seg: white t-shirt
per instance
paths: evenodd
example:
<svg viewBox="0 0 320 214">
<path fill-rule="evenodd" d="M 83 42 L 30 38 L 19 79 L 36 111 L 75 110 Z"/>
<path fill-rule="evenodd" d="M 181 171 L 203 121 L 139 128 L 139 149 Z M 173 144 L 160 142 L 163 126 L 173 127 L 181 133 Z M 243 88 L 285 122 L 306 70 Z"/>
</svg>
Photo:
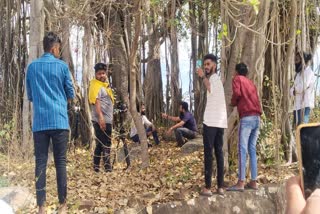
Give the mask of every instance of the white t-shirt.
<svg viewBox="0 0 320 214">
<path fill-rule="evenodd" d="M 314 108 L 315 98 L 315 84 L 316 78 L 310 66 L 308 66 L 304 71 L 297 74 L 295 79 L 294 81 L 294 85 L 290 90 L 290 95 L 294 97 L 293 93 L 294 89 L 296 93 L 294 104 L 294 110 L 298 110 L 307 107 Z"/>
<path fill-rule="evenodd" d="M 142 114 L 141 119 L 142 117 L 142 122 L 143 124 L 146 129 L 152 126 L 153 125 L 144 114 L 143 116 Z M 135 126 L 133 119 L 131 125 L 130 137 L 132 137 L 136 135 L 137 134 L 137 130 Z"/>
<path fill-rule="evenodd" d="M 220 78 L 217 74 L 213 74 L 209 79 L 210 84 L 211 92 L 207 91 L 207 102 L 204 114 L 204 119 L 203 123 L 208 126 L 211 127 L 223 128 L 227 128 L 227 114 L 225 96 L 224 90 L 222 82 Z"/>
</svg>

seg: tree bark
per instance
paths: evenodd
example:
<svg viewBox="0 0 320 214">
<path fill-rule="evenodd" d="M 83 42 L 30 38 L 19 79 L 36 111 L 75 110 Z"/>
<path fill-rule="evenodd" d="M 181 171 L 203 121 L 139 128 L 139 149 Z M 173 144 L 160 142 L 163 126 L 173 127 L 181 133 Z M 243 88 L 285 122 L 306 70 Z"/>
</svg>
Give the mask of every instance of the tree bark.
<svg viewBox="0 0 320 214">
<path fill-rule="evenodd" d="M 148 13 L 147 25 L 148 35 L 148 60 L 146 77 L 143 83 L 144 88 L 145 102 L 147 117 L 156 121 L 161 121 L 161 113 L 164 109 L 163 107 L 162 78 L 161 74 L 160 53 L 160 42 L 158 25 L 159 25 L 157 18 L 158 18 L 155 12 L 156 8 L 150 8 L 150 5 L 147 4 L 148 1 L 145 1 L 147 7 L 146 10 Z"/>
<path fill-rule="evenodd" d="M 135 22 L 134 27 L 135 30 L 131 48 L 130 51 L 129 61 L 130 81 L 130 112 L 132 116 L 135 126 L 137 129 L 141 145 L 141 152 L 142 168 L 148 167 L 149 165 L 149 161 L 148 146 L 147 139 L 144 127 L 142 123 L 142 121 L 141 117 L 138 113 L 136 107 L 136 73 L 137 69 L 136 62 L 136 57 L 138 48 L 140 33 L 141 35 L 141 0 L 136 0 L 134 3 L 135 12 L 134 17 Z"/>
<path fill-rule="evenodd" d="M 89 103 L 88 93 L 89 85 L 89 81 L 94 78 L 93 63 L 93 42 L 92 35 L 91 20 L 87 20 L 84 26 L 83 49 L 83 60 L 82 81 L 83 93 L 83 97 L 80 104 L 80 116 L 79 120 L 82 145 L 89 145 L 92 151 L 94 143 L 94 133 L 93 128 L 91 124 L 91 111 Z"/>
<path fill-rule="evenodd" d="M 30 63 L 39 56 L 43 53 L 42 40 L 44 36 L 44 19 L 43 4 L 43 0 L 31 0 L 30 4 L 30 45 L 28 63 Z M 25 148 L 30 148 L 31 140 L 31 119 L 32 111 L 31 106 L 28 100 L 26 90 L 24 92 L 22 120 L 23 120 L 23 124 L 22 147 Z"/>
<path fill-rule="evenodd" d="M 177 27 L 174 21 L 176 18 L 175 14 L 176 12 L 176 0 L 171 0 L 171 6 L 170 17 L 171 21 L 170 30 L 170 52 L 171 80 L 170 85 L 171 99 L 172 115 L 178 115 L 179 111 L 179 102 L 180 102 L 182 98 L 182 94 L 180 89 L 179 78 L 179 65 L 178 48 Z"/>
</svg>

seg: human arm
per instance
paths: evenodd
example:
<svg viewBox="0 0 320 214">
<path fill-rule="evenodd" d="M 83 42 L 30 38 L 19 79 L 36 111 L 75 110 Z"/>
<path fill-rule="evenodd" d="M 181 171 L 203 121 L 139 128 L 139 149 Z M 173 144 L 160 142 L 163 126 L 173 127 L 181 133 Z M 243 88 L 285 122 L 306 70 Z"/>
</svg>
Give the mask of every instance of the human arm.
<svg viewBox="0 0 320 214">
<path fill-rule="evenodd" d="M 241 97 L 241 86 L 240 79 L 236 77 L 233 79 L 232 86 L 232 90 L 233 92 L 231 101 L 231 105 L 233 106 L 237 106 L 239 98 Z"/>
<path fill-rule="evenodd" d="M 152 122 L 148 120 L 148 118 L 144 115 L 142 115 L 142 121 L 144 126 L 149 127 L 153 127 L 153 126 Z"/>
<path fill-rule="evenodd" d="M 302 190 L 300 186 L 300 178 L 297 176 L 289 178 L 286 184 L 286 197 L 287 201 L 286 214 L 297 213 L 301 213 L 304 208 L 306 204 L 306 202 L 303 195 Z"/>
<path fill-rule="evenodd" d="M 64 88 L 68 101 L 68 103 L 71 103 L 71 101 L 74 97 L 75 96 L 73 84 L 73 81 L 72 81 L 70 72 L 66 64 L 63 69 L 64 69 Z"/>
<path fill-rule="evenodd" d="M 302 189 L 300 185 L 301 181 L 300 177 L 296 176 L 292 177 L 287 181 L 286 186 L 286 202 L 287 200 L 286 214 L 297 213 L 309 214 L 313 214 L 317 213 L 320 209 L 320 189 L 316 189 L 307 200 L 305 200 Z"/>
<path fill-rule="evenodd" d="M 197 71 L 198 76 L 203 79 L 203 82 L 208 92 L 211 93 L 211 85 L 209 79 L 207 78 L 206 77 L 203 70 L 200 68 L 198 68 Z"/>
<path fill-rule="evenodd" d="M 305 84 L 305 89 L 303 90 L 313 89 L 316 81 L 316 78 L 314 73 L 310 67 L 309 66 L 306 70 L 306 76 L 305 81 L 306 79 Z"/>
<path fill-rule="evenodd" d="M 100 98 L 97 98 L 95 104 L 95 109 L 98 115 L 99 122 L 98 122 L 101 129 L 101 130 L 105 131 L 103 130 L 106 130 L 106 124 L 101 108 L 101 103 L 99 99 Z"/>
<path fill-rule="evenodd" d="M 30 102 L 34 101 L 33 100 L 32 96 L 31 83 L 31 71 L 32 69 L 30 64 L 27 69 L 26 79 L 26 83 L 27 97 Z"/>
<path fill-rule="evenodd" d="M 176 117 L 165 114 L 167 113 L 162 113 L 162 117 L 165 119 L 166 119 L 176 122 L 180 122 L 181 121 L 180 117 Z"/>
<path fill-rule="evenodd" d="M 172 131 L 183 126 L 185 123 L 184 121 L 180 121 L 180 122 L 176 124 L 169 128 L 168 132 L 167 133 L 168 135 L 172 133 Z"/>
</svg>

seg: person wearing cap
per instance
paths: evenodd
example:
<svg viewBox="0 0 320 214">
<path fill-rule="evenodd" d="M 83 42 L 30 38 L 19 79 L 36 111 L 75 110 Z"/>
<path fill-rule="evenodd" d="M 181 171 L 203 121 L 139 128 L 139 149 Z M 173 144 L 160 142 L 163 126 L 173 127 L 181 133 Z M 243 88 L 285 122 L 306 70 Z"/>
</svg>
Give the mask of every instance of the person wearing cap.
<svg viewBox="0 0 320 214">
<path fill-rule="evenodd" d="M 26 87 L 28 100 L 33 103 L 33 120 L 32 127 L 34 143 L 35 167 L 35 172 L 36 182 L 35 180 L 37 204 L 39 207 L 38 214 L 46 213 L 45 205 L 46 199 L 46 174 L 48 155 L 48 149 L 51 141 L 52 142 L 57 181 L 58 197 L 60 206 L 58 213 L 62 214 L 67 212 L 66 198 L 67 196 L 67 175 L 66 162 L 67 144 L 69 140 L 69 122 L 67 110 L 68 103 L 74 98 L 74 90 L 70 72 L 67 64 L 59 59 L 60 55 L 61 40 L 54 32 L 49 32 L 44 36 L 43 43 L 44 54 L 39 58 L 33 61 L 27 68 L 26 81 Z"/>
<path fill-rule="evenodd" d="M 224 192 L 224 167 L 223 144 L 223 139 L 224 129 L 227 128 L 227 113 L 226 108 L 225 95 L 223 85 L 221 80 L 217 72 L 217 57 L 212 54 L 208 54 L 203 57 L 204 71 L 200 68 L 197 69 L 198 76 L 202 79 L 204 84 L 207 91 L 207 101 L 204 114 L 203 125 L 203 136 L 204 152 L 205 186 L 200 194 L 206 196 L 211 196 L 212 176 L 213 150 L 214 148 L 217 164 L 217 187 L 218 185 L 217 193 L 223 196 Z"/>
<path fill-rule="evenodd" d="M 248 69 L 245 63 L 240 63 L 236 65 L 235 70 L 236 75 L 234 76 L 232 84 L 233 93 L 231 103 L 232 106 L 236 106 L 239 113 L 240 119 L 239 137 L 238 148 L 238 180 L 237 184 L 228 188 L 227 187 L 227 191 L 243 191 L 245 187 L 246 161 L 247 152 L 249 153 L 250 161 L 251 178 L 250 182 L 246 186 L 246 188 L 256 190 L 258 189 L 257 184 L 257 169 L 256 146 L 257 140 L 259 135 L 260 117 L 261 113 L 261 108 L 259 99 L 256 87 L 252 81 L 248 77 L 247 79 Z"/>
<path fill-rule="evenodd" d="M 179 108 L 180 113 L 179 117 L 171 116 L 168 115 L 164 113 L 162 113 L 162 118 L 170 120 L 178 123 L 169 128 L 168 132 L 167 130 L 167 135 L 171 135 L 172 131 L 174 131 L 177 143 L 177 146 L 180 147 L 184 144 L 186 140 L 183 138 L 189 139 L 193 139 L 196 137 L 197 133 L 197 125 L 194 117 L 190 111 L 188 109 L 188 103 L 181 100 Z"/>
<path fill-rule="evenodd" d="M 112 128 L 113 114 L 114 97 L 113 92 L 110 86 L 107 75 L 108 71 L 108 66 L 103 63 L 97 63 L 94 68 L 95 72 L 95 79 L 90 81 L 89 90 L 89 102 L 91 106 L 93 127 L 94 127 L 96 138 L 96 146 L 94 152 L 93 165 L 95 173 L 100 171 L 100 161 L 102 156 L 104 163 L 104 168 L 106 172 L 111 172 L 112 168 L 110 159 L 111 141 Z"/>
</svg>

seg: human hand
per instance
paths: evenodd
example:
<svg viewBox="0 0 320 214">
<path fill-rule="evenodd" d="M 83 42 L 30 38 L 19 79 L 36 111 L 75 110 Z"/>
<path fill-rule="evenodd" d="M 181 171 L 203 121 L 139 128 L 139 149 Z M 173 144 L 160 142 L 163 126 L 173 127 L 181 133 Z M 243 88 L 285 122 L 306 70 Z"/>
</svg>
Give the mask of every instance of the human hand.
<svg viewBox="0 0 320 214">
<path fill-rule="evenodd" d="M 305 199 L 302 190 L 301 185 L 300 187 L 301 180 L 299 176 L 294 176 L 296 177 L 292 177 L 287 181 L 286 186 L 286 193 L 287 205 L 286 212 L 287 214 L 296 213 L 313 214 L 317 213 L 320 209 L 320 189 L 316 189 L 306 201 Z"/>
<path fill-rule="evenodd" d="M 204 75 L 204 71 L 200 68 L 197 68 L 197 71 L 196 71 L 199 77 L 202 78 L 203 78 L 205 74 Z"/>
<path fill-rule="evenodd" d="M 99 125 L 101 130 L 104 131 L 106 130 L 106 123 L 104 118 L 103 117 L 99 117 Z"/>
<path fill-rule="evenodd" d="M 168 115 L 166 113 L 162 113 L 162 117 L 166 119 L 168 118 Z"/>
<path fill-rule="evenodd" d="M 167 136 L 170 136 L 172 133 L 173 129 L 171 127 L 166 133 Z"/>
</svg>

